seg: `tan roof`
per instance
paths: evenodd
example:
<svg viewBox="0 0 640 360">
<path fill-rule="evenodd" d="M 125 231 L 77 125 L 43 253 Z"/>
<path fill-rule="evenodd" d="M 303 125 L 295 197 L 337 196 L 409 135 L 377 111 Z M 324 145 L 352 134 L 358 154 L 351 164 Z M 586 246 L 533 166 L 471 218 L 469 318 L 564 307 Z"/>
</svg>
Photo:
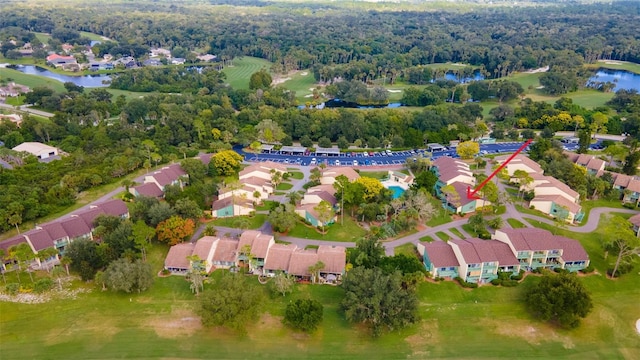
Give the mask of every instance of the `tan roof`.
<svg viewBox="0 0 640 360">
<path fill-rule="evenodd" d="M 634 192 L 640 192 L 640 181 L 635 179 L 631 179 L 628 184 L 627 189 Z"/>
<path fill-rule="evenodd" d="M 638 214 L 631 217 L 629 220 L 630 223 L 636 226 L 640 226 L 640 214 Z"/>
<path fill-rule="evenodd" d="M 332 168 L 328 168 L 323 171 L 322 176 L 325 177 L 329 177 L 336 178 L 341 175 L 344 175 L 349 181 L 353 181 L 359 178 L 361 176 L 355 170 L 349 167 L 334 167 Z"/>
<path fill-rule="evenodd" d="M 171 247 L 165 259 L 165 267 L 177 268 L 182 269 L 189 269 L 190 263 L 187 257 L 191 256 L 196 245 L 192 243 L 181 243 Z"/>
<path fill-rule="evenodd" d="M 541 173 L 543 172 L 543 170 L 538 163 L 526 156 L 521 154 L 514 157 L 510 162 L 510 164 L 516 164 L 520 163 L 530 168 L 536 172 Z M 510 155 L 505 155 L 501 156 L 495 157 L 495 162 L 502 163 L 507 160 Z"/>
<path fill-rule="evenodd" d="M 328 192 L 324 191 L 317 191 L 319 192 L 315 192 L 306 195 L 318 196 L 320 199 L 325 201 L 334 206 L 337 202 L 337 198 L 336 200 L 335 196 Z M 307 197 L 305 194 L 305 198 L 307 198 Z"/>
<path fill-rule="evenodd" d="M 291 256 L 293 252 L 298 246 L 291 244 L 273 244 L 269 250 L 267 256 L 265 260 L 264 268 L 267 270 L 278 271 L 276 270 L 286 271 L 288 270 Z"/>
<path fill-rule="evenodd" d="M 293 251 L 291 256 L 289 266 L 288 273 L 292 275 L 301 276 L 310 276 L 309 268 L 318 262 L 318 254 L 315 252 L 317 251 L 297 249 Z"/>
<path fill-rule="evenodd" d="M 324 273 L 342 274 L 344 272 L 346 264 L 346 249 L 340 246 L 336 246 L 320 245 L 317 251 L 318 256 L 318 260 L 323 262 L 326 265 L 322 271 Z"/>
<path fill-rule="evenodd" d="M 238 250 L 241 250 L 244 246 L 249 245 L 251 246 L 251 253 L 257 258 L 266 258 L 267 253 L 270 244 L 273 240 L 273 236 L 263 234 L 259 231 L 253 230 L 246 230 L 241 234 L 240 238 Z"/>
<path fill-rule="evenodd" d="M 206 260 L 213 244 L 218 238 L 211 236 L 204 236 L 197 241 L 194 249 L 192 255 L 196 255 L 202 260 Z"/>
<path fill-rule="evenodd" d="M 213 261 L 224 262 L 235 262 L 238 249 L 239 249 L 239 241 L 233 239 L 223 238 L 218 240 L 215 252 L 212 259 Z"/>
<path fill-rule="evenodd" d="M 581 206 L 567 199 L 561 195 L 543 195 L 537 196 L 531 202 L 542 201 L 550 201 L 558 205 L 566 207 L 571 213 L 576 214 L 580 212 Z"/>
<path fill-rule="evenodd" d="M 38 156 L 44 154 L 48 154 L 51 152 L 56 152 L 57 148 L 41 143 L 37 142 L 25 142 L 20 144 L 12 149 L 12 150 L 20 152 L 26 152 Z"/>
<path fill-rule="evenodd" d="M 624 174 L 616 173 L 612 173 L 612 177 L 614 177 L 614 186 L 619 186 L 625 188 L 628 186 L 632 178 L 631 176 Z"/>
<path fill-rule="evenodd" d="M 212 210 L 220 210 L 234 204 L 233 196 L 231 196 L 226 198 L 217 200 L 213 202 L 212 206 Z M 236 197 L 235 202 L 235 206 L 241 206 L 245 207 L 252 208 L 252 201 L 248 199 L 240 197 Z"/>
<path fill-rule="evenodd" d="M 545 178 L 548 182 L 537 185 L 537 187 L 554 187 L 560 190 L 566 194 L 574 198 L 578 198 L 579 197 L 579 193 L 570 188 L 570 187 L 559 180 L 551 176 L 546 176 Z"/>
<path fill-rule="evenodd" d="M 269 174 L 272 169 L 282 172 L 286 172 L 287 170 L 286 166 L 272 161 L 266 161 L 264 162 L 256 163 L 249 166 L 245 168 L 239 172 L 239 177 L 250 173 L 254 171 L 258 171 L 263 172 Z"/>
<path fill-rule="evenodd" d="M 324 184 L 326 185 L 319 185 L 308 188 L 307 191 L 308 194 L 316 192 L 324 191 L 329 193 L 334 196 L 337 190 L 333 187 L 335 186 L 328 184 Z"/>
</svg>

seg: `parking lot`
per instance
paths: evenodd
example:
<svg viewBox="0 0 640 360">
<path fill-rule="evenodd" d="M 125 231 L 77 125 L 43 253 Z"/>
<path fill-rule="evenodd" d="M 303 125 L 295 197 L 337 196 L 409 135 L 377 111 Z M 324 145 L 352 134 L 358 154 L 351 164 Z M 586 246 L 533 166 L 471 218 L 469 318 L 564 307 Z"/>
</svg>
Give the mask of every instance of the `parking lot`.
<svg viewBox="0 0 640 360">
<path fill-rule="evenodd" d="M 353 152 L 346 152 L 334 155 L 321 155 L 311 152 L 307 152 L 299 154 L 283 153 L 279 151 L 266 152 L 259 154 L 247 153 L 243 152 L 241 148 L 237 147 L 233 149 L 244 156 L 246 161 L 258 162 L 263 161 L 273 161 L 278 163 L 302 166 L 315 166 L 323 163 L 329 166 L 348 166 L 352 167 L 381 166 L 400 165 L 404 164 L 407 158 L 411 158 L 423 155 L 429 155 L 433 160 L 443 156 L 458 157 L 455 148 L 447 148 L 446 150 L 430 153 L 425 149 L 418 149 L 399 151 Z M 484 144 L 480 145 L 480 155 L 484 155 L 504 153 L 512 153 L 522 146 L 523 142 L 502 142 L 494 144 Z M 578 144 L 563 144 L 565 150 L 574 151 L 578 148 Z M 593 150 L 597 150 L 602 146 L 600 140 L 589 147 Z"/>
</svg>

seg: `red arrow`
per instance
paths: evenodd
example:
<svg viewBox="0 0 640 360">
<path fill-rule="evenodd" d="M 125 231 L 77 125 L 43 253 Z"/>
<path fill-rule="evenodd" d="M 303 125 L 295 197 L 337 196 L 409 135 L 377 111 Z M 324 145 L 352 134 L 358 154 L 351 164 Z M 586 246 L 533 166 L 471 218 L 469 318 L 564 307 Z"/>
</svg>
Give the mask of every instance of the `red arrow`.
<svg viewBox="0 0 640 360">
<path fill-rule="evenodd" d="M 514 158 L 528 146 L 534 139 L 529 139 L 515 152 L 502 164 L 481 183 L 476 189 L 472 190 L 470 186 L 467 188 L 467 198 L 473 200 L 477 200 L 481 198 L 475 194 L 479 191 L 495 176 Z"/>
</svg>

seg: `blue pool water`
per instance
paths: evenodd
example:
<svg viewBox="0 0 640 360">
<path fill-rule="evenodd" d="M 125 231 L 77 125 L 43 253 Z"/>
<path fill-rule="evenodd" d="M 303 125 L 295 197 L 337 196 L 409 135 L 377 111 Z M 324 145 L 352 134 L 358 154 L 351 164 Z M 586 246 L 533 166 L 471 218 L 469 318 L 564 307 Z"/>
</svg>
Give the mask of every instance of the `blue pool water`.
<svg viewBox="0 0 640 360">
<path fill-rule="evenodd" d="M 390 186 L 387 188 L 393 192 L 392 197 L 394 199 L 401 197 L 402 195 L 405 191 L 404 189 L 398 186 Z"/>
</svg>

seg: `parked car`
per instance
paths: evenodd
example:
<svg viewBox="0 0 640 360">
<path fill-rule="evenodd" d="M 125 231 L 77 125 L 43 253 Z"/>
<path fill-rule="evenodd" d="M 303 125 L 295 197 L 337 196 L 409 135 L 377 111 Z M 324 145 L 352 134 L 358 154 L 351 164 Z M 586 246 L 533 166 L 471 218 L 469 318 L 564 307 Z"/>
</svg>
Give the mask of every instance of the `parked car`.
<svg viewBox="0 0 640 360">
<path fill-rule="evenodd" d="M 358 166 L 358 161 L 356 160 L 353 161 L 353 166 Z"/>
<path fill-rule="evenodd" d="M 312 158 L 310 162 L 310 165 L 315 165 L 317 160 L 316 158 Z"/>
<path fill-rule="evenodd" d="M 336 166 L 340 166 L 340 160 L 335 160 L 335 164 Z"/>
</svg>

